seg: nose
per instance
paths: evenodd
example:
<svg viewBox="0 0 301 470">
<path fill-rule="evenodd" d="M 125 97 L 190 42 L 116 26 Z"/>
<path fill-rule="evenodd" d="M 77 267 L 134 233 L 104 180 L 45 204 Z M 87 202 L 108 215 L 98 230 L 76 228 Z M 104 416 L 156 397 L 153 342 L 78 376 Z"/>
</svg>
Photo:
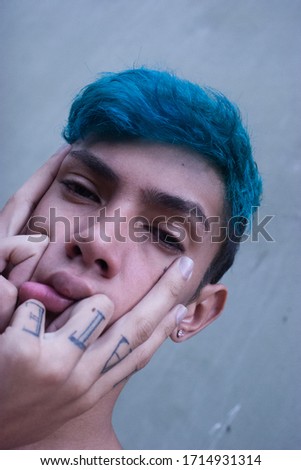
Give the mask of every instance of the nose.
<svg viewBox="0 0 301 470">
<path fill-rule="evenodd" d="M 87 269 L 92 270 L 99 275 L 106 278 L 113 278 L 120 272 L 124 248 L 123 246 L 126 242 L 125 237 L 118 237 L 119 231 L 116 231 L 116 224 L 113 217 L 110 223 L 106 223 L 99 217 L 88 217 L 86 222 L 81 221 L 80 227 L 75 226 L 69 242 L 65 246 L 67 256 L 72 259 L 81 263 Z"/>
</svg>

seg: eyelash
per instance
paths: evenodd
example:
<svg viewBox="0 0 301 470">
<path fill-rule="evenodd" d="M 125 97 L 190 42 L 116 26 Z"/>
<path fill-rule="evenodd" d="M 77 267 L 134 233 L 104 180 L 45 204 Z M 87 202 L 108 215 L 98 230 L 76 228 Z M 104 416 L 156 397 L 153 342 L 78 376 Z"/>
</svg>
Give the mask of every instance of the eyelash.
<svg viewBox="0 0 301 470">
<path fill-rule="evenodd" d="M 180 242 L 178 238 L 170 233 L 164 230 L 154 226 L 148 227 L 148 231 L 149 230 L 151 234 L 155 236 L 155 240 L 169 250 L 173 251 L 177 251 L 182 253 L 186 251 L 185 250 L 184 245 Z"/>
<path fill-rule="evenodd" d="M 184 245 L 180 242 L 178 238 L 167 231 L 155 226 L 148 226 L 144 227 L 155 237 L 155 242 L 159 243 L 166 249 L 175 252 L 185 252 Z M 101 198 L 95 193 L 86 187 L 82 184 L 76 181 L 70 180 L 64 180 L 60 183 L 62 183 L 68 192 L 85 199 L 91 200 L 97 203 L 102 203 Z"/>
<path fill-rule="evenodd" d="M 102 201 L 100 197 L 95 193 L 86 187 L 82 184 L 76 181 L 70 180 L 63 180 L 62 183 L 69 192 L 85 199 L 87 199 L 93 201 L 97 203 L 101 203 Z"/>
</svg>

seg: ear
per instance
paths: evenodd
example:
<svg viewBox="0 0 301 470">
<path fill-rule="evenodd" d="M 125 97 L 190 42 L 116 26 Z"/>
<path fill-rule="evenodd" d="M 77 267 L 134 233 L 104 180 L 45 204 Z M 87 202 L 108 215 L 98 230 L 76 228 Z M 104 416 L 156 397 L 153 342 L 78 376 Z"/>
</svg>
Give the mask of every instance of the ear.
<svg viewBox="0 0 301 470">
<path fill-rule="evenodd" d="M 169 337 L 175 342 L 182 342 L 191 337 L 203 329 L 215 320 L 221 313 L 225 304 L 227 296 L 227 288 L 221 284 L 208 284 L 202 288 L 202 289 L 197 300 L 187 306 L 188 312 L 186 316 Z"/>
</svg>

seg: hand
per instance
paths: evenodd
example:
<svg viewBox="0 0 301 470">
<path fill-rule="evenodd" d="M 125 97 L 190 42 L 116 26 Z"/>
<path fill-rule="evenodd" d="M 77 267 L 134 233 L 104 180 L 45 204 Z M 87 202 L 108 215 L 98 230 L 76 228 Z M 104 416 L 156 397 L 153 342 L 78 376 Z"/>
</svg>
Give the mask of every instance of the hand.
<svg viewBox="0 0 301 470">
<path fill-rule="evenodd" d="M 45 307 L 37 300 L 30 300 L 19 306 L 15 313 L 12 323 L 0 337 L 0 376 L 6 378 L 0 382 L 0 402 L 2 406 L 0 412 L 0 448 L 15 448 L 40 440 L 53 432 L 69 420 L 93 407 L 104 395 L 134 372 L 144 367 L 161 344 L 182 320 L 186 313 L 186 307 L 176 304 L 180 294 L 182 295 L 188 280 L 187 269 L 183 270 L 188 258 L 180 258 L 175 262 L 145 297 L 129 312 L 103 332 L 113 313 L 113 304 L 105 295 L 96 295 L 83 300 L 72 306 L 69 320 L 57 331 L 45 333 Z"/>
<path fill-rule="evenodd" d="M 17 287 L 23 282 L 29 279 L 48 244 L 48 238 L 37 235 L 37 242 L 29 241 L 27 236 L 17 236 L 21 231 L 27 222 L 33 210 L 54 179 L 63 160 L 69 151 L 71 146 L 67 145 L 62 148 L 39 169 L 9 200 L 0 213 L 0 273 L 3 273 L 9 265 L 11 269 L 7 278 L 0 274 L 0 334 L 8 324 L 14 311 L 17 299 Z M 34 240 L 33 235 L 30 240 Z"/>
</svg>

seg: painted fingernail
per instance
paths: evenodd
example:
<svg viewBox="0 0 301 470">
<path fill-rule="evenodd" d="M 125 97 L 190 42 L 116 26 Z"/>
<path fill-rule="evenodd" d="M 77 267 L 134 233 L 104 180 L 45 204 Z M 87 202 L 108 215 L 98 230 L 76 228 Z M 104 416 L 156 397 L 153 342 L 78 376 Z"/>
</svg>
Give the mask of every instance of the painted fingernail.
<svg viewBox="0 0 301 470">
<path fill-rule="evenodd" d="M 179 267 L 183 277 L 185 280 L 189 280 L 192 274 L 194 263 L 192 259 L 188 257 L 185 256 L 180 259 Z"/>
<path fill-rule="evenodd" d="M 176 324 L 179 325 L 185 317 L 187 313 L 187 309 L 183 304 L 182 306 L 181 304 L 177 306 L 176 311 Z"/>
</svg>

